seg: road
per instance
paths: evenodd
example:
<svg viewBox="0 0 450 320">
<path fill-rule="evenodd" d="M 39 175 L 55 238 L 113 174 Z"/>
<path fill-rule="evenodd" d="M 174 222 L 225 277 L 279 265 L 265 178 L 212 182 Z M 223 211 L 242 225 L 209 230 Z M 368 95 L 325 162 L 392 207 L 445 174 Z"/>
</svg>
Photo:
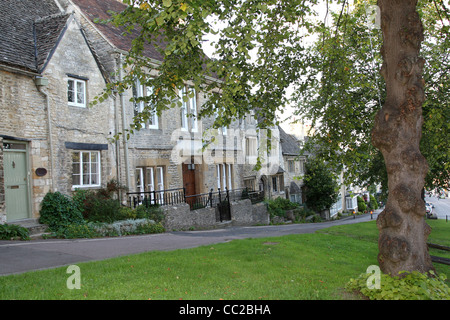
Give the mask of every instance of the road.
<svg viewBox="0 0 450 320">
<path fill-rule="evenodd" d="M 440 219 L 446 219 L 446 218 L 450 219 L 450 198 L 440 199 L 434 196 L 430 197 L 426 196 L 425 198 L 426 202 L 431 203 L 436 207 L 433 208 L 433 212 L 437 214 L 439 220 Z"/>
<path fill-rule="evenodd" d="M 274 237 L 292 234 L 312 233 L 318 230 L 335 225 L 357 223 L 371 220 L 370 214 L 333 221 L 318 223 L 294 224 L 271 226 L 241 227 L 231 227 L 220 229 L 201 231 L 169 232 L 160 234 L 92 239 L 74 239 L 68 240 L 56 239 L 25 241 L 0 241 L 0 276 L 4 275 L 57 267 L 89 261 L 101 260 L 114 257 L 158 250 L 169 250 L 182 249 L 226 242 L 237 239 L 269 237 Z M 377 210 L 373 215 L 372 220 L 376 220 L 378 213 L 382 210 Z"/>
</svg>

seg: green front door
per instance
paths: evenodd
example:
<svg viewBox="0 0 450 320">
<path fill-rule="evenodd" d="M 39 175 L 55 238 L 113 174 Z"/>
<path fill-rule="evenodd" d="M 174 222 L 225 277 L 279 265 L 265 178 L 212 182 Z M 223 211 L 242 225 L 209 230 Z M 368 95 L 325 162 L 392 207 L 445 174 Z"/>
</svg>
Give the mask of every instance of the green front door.
<svg viewBox="0 0 450 320">
<path fill-rule="evenodd" d="M 7 222 L 23 219 L 26 219 L 30 217 L 30 206 L 29 193 L 28 176 L 27 147 L 26 143 L 8 142 L 4 142 L 4 165 L 5 191 Z"/>
</svg>

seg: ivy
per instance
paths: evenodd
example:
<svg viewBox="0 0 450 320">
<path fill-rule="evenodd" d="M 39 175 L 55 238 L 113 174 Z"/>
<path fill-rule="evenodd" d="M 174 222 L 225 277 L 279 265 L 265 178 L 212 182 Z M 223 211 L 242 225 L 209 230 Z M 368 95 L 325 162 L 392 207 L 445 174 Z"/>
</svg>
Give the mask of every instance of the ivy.
<svg viewBox="0 0 450 320">
<path fill-rule="evenodd" d="M 346 286 L 346 290 L 359 292 L 371 300 L 450 300 L 450 289 L 445 282 L 446 276 L 442 274 L 438 276 L 431 271 L 429 275 L 415 271 L 410 273 L 404 272 L 397 276 L 392 277 L 385 274 L 380 274 L 380 288 L 377 289 L 367 285 L 370 281 L 371 273 L 367 273 L 361 274 L 357 279 L 350 279 Z"/>
</svg>

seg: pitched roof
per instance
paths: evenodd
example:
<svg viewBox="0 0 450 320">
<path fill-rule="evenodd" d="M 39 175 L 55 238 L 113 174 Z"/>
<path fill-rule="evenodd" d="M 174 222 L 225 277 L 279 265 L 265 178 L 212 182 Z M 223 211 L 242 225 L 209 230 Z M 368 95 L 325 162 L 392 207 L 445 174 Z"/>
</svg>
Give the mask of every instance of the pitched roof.
<svg viewBox="0 0 450 320">
<path fill-rule="evenodd" d="M 129 51 L 132 46 L 132 40 L 139 35 L 139 31 L 133 30 L 131 34 L 126 33 L 124 27 L 117 27 L 111 24 L 95 23 L 96 19 L 99 19 L 100 21 L 110 19 L 111 15 L 110 11 L 117 12 L 123 11 L 128 6 L 117 0 L 71 0 L 72 3 L 77 6 L 86 17 L 116 48 L 125 51 Z M 162 55 L 156 50 L 155 46 L 148 43 L 144 45 L 143 55 L 161 62 L 163 59 Z"/>
<path fill-rule="evenodd" d="M 287 134 L 279 125 L 278 127 L 280 134 L 280 141 L 283 155 L 293 155 L 298 156 L 300 153 L 300 147 L 299 147 L 297 139 L 293 137 L 294 136 Z"/>
<path fill-rule="evenodd" d="M 52 28 L 60 29 L 62 20 L 58 19 L 53 20 L 50 26 L 45 26 L 39 22 L 35 25 L 36 21 L 42 18 L 60 13 L 60 10 L 53 0 L 0 0 L 0 64 L 11 66 L 34 72 L 38 72 L 38 56 L 40 65 L 48 55 L 48 51 L 55 39 L 54 36 L 46 40 L 44 34 L 50 32 Z M 45 39 L 45 43 L 37 46 L 35 41 Z M 39 29 L 40 36 L 36 37 L 36 29 Z"/>
<path fill-rule="evenodd" d="M 36 61 L 38 70 L 42 70 L 46 63 L 50 57 L 58 42 L 66 26 L 68 18 L 71 16 L 67 14 L 58 14 L 38 19 L 35 23 L 36 55 Z"/>
</svg>

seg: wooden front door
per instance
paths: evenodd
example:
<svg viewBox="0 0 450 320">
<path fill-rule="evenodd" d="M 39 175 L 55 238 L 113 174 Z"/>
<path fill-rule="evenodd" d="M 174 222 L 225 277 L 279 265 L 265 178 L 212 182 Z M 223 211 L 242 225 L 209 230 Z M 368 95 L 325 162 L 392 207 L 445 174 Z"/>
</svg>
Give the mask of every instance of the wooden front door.
<svg viewBox="0 0 450 320">
<path fill-rule="evenodd" d="M 183 185 L 185 189 L 186 195 L 187 196 L 194 195 L 196 194 L 195 175 L 195 164 L 184 164 L 183 162 L 182 166 L 183 174 Z"/>
<path fill-rule="evenodd" d="M 26 143 L 8 142 L 4 142 L 4 162 L 5 196 L 7 219 L 8 222 L 30 218 L 30 211 L 29 186 L 27 154 L 27 147 Z"/>
</svg>

